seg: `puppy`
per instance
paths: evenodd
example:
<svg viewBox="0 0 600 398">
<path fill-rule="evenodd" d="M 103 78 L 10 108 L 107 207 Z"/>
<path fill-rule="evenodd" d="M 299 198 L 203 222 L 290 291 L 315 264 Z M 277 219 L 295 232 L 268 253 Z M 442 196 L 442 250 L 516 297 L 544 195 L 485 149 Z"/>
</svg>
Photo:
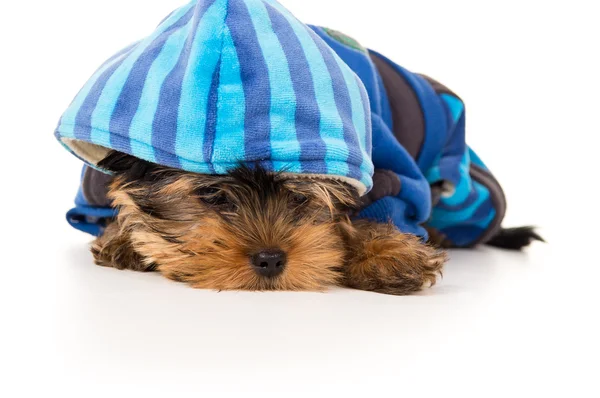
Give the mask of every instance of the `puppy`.
<svg viewBox="0 0 600 398">
<path fill-rule="evenodd" d="M 118 152 L 113 152 L 98 164 L 116 175 L 110 184 L 109 197 L 119 210 L 117 218 L 106 227 L 104 234 L 93 243 L 92 252 L 98 265 L 141 271 L 158 271 L 168 278 L 187 283 L 196 288 L 260 290 L 323 290 L 330 286 L 340 285 L 384 293 L 402 295 L 420 290 L 424 286 L 434 284 L 441 273 L 447 255 L 412 235 L 400 233 L 393 225 L 364 221 L 352 222 L 351 215 L 358 207 L 360 200 L 355 189 L 339 180 L 318 181 L 282 173 L 270 173 L 259 167 L 238 167 L 226 175 L 201 175 L 156 165 Z"/>
<path fill-rule="evenodd" d="M 121 50 L 102 64 L 78 93 L 59 121 L 55 134 L 63 146 L 86 163 L 75 207 L 66 216 L 72 226 L 97 237 L 92 250 L 98 265 L 160 273 L 198 288 L 264 290 L 322 290 L 333 284 L 397 295 L 411 293 L 436 282 L 447 256 L 437 247 L 471 247 L 482 244 L 518 249 L 540 238 L 531 228 L 505 230 L 500 226 L 507 206 L 500 184 L 465 140 L 465 105 L 460 97 L 440 83 L 424 75 L 413 73 L 341 32 L 322 27 L 305 25 L 275 0 L 193 0 L 168 15 L 149 36 Z"/>
</svg>

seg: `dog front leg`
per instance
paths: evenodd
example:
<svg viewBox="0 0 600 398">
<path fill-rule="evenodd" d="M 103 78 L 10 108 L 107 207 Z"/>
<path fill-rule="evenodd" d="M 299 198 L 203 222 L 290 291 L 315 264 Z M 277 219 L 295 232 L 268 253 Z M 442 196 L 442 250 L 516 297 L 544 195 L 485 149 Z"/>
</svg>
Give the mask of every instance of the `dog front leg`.
<svg viewBox="0 0 600 398">
<path fill-rule="evenodd" d="M 102 266 L 111 267 L 119 269 L 129 269 L 137 271 L 154 271 L 154 264 L 147 264 L 139 254 L 134 249 L 131 241 L 129 232 L 123 230 L 119 228 L 118 222 L 115 221 L 108 225 L 102 236 L 98 237 L 92 244 L 91 250 L 96 264 Z"/>
<path fill-rule="evenodd" d="M 446 259 L 446 253 L 424 243 L 418 237 L 400 232 L 392 224 L 383 224 L 365 221 L 359 221 L 343 227 L 346 242 L 348 255 L 344 273 L 344 284 L 349 287 L 388 294 L 399 295 L 406 295 L 420 290 L 425 286 L 432 286 L 441 272 Z"/>
</svg>

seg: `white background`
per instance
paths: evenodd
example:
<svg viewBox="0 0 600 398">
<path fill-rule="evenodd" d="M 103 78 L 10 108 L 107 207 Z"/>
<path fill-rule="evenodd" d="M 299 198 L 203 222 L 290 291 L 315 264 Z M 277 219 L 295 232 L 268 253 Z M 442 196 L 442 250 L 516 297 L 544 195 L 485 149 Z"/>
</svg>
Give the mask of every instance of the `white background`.
<svg viewBox="0 0 600 398">
<path fill-rule="evenodd" d="M 62 111 L 96 67 L 117 49 L 149 33 L 166 14 L 181 4 L 181 0 L 56 0 L 2 3 L 0 81 L 1 160 L 1 258 L 0 395 L 4 397 L 53 395 L 85 397 L 106 396 L 354 396 L 599 396 L 598 291 L 598 146 L 600 97 L 598 3 L 592 0 L 550 1 L 319 0 L 283 0 L 301 20 L 342 30 L 411 70 L 430 74 L 460 94 L 468 106 L 468 139 L 504 185 L 509 204 L 506 225 L 538 224 L 549 244 L 536 244 L 523 255 L 486 248 L 452 253 L 444 278 L 437 286 L 416 296 L 400 298 L 338 288 L 327 293 L 284 293 L 217 292 L 194 290 L 155 275 L 96 268 L 86 247 L 90 238 L 70 228 L 63 219 L 76 191 L 81 163 L 55 143 L 52 133 Z"/>
</svg>

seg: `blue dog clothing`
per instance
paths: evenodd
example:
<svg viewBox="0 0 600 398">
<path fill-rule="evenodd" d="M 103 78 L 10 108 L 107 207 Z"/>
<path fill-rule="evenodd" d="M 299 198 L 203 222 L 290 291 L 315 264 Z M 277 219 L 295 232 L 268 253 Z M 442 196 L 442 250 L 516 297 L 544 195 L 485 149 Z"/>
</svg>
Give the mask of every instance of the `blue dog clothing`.
<svg viewBox="0 0 600 398">
<path fill-rule="evenodd" d="M 223 174 L 240 163 L 259 164 L 269 170 L 343 180 L 357 189 L 366 206 L 357 216 L 383 222 L 392 221 L 401 231 L 425 236 L 425 223 L 457 246 L 469 246 L 489 239 L 499 227 L 504 211 L 502 190 L 476 155 L 466 146 L 464 134 L 465 116 L 462 100 L 434 80 L 409 72 L 379 54 L 362 48 L 356 41 L 336 31 L 302 24 L 275 0 L 195 0 L 171 13 L 150 36 L 120 51 L 104 63 L 85 84 L 61 118 L 55 134 L 61 143 L 90 166 L 85 166 L 75 208 L 66 215 L 72 226 L 98 236 L 116 211 L 105 198 L 106 176 L 94 169 L 110 150 L 120 151 L 151 162 L 196 173 Z"/>
</svg>

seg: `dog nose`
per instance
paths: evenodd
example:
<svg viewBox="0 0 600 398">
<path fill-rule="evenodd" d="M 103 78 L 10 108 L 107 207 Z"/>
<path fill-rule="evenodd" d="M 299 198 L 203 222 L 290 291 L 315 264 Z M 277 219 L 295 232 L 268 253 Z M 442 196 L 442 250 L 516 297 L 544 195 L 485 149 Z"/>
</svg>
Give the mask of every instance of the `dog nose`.
<svg viewBox="0 0 600 398">
<path fill-rule="evenodd" d="M 284 270 L 286 263 L 286 254 L 282 251 L 278 249 L 268 249 L 259 252 L 250 257 L 255 270 L 259 275 L 267 277 L 274 277 L 280 274 Z"/>
</svg>

